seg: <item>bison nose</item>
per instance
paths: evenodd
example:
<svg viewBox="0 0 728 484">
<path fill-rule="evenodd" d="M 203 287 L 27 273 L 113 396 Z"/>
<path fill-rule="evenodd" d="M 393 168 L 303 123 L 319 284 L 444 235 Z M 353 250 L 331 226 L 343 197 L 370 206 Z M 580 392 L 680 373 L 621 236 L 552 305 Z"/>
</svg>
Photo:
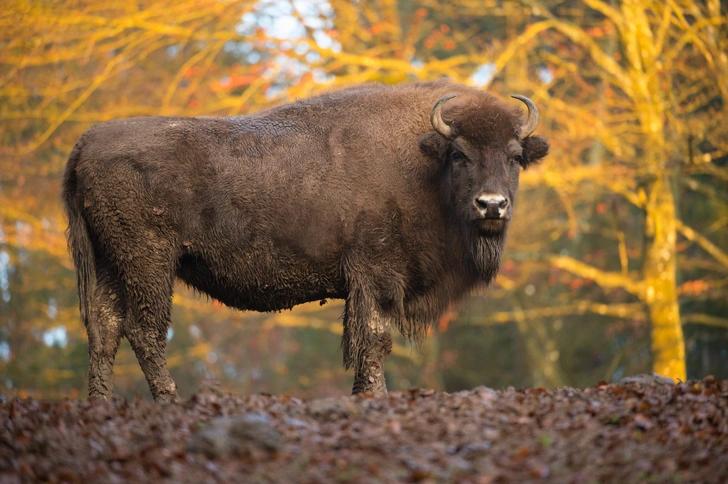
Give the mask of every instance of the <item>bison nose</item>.
<svg viewBox="0 0 728 484">
<path fill-rule="evenodd" d="M 509 203 L 508 199 L 501 195 L 486 193 L 479 196 L 475 199 L 475 204 L 483 216 L 483 217 L 496 219 L 501 218 L 505 218 Z"/>
</svg>

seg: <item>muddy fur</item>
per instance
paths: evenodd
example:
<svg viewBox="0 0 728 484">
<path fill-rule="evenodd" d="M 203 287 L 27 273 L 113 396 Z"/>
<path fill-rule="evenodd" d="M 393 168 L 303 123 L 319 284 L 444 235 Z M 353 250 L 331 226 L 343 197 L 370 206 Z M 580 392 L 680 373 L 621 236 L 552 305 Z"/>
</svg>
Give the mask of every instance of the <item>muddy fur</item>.
<svg viewBox="0 0 728 484">
<path fill-rule="evenodd" d="M 248 116 L 221 118 L 182 118 L 154 117 L 112 121 L 93 127 L 81 137 L 69 157 L 62 189 L 69 221 L 68 238 L 77 273 L 81 315 L 89 336 L 89 393 L 92 398 L 109 398 L 113 391 L 112 363 L 121 337 L 129 339 L 156 400 L 178 398 L 164 356 L 175 277 L 231 307 L 261 311 L 279 310 L 326 298 L 346 299 L 342 345 L 345 366 L 355 368 L 355 391 L 383 391 L 383 363 L 391 348 L 390 328 L 417 339 L 451 305 L 477 286 L 488 284 L 496 276 L 521 170 L 547 155 L 548 143 L 537 135 L 520 140 L 515 136 L 525 117 L 518 101 L 507 102 L 475 89 L 444 80 L 394 86 L 365 85 L 318 96 Z M 473 202 L 479 193 L 502 193 L 510 202 L 505 221 L 479 221 Z M 458 96 L 444 104 L 441 117 L 460 135 L 447 140 L 433 130 L 429 117 L 434 102 L 450 92 Z"/>
</svg>

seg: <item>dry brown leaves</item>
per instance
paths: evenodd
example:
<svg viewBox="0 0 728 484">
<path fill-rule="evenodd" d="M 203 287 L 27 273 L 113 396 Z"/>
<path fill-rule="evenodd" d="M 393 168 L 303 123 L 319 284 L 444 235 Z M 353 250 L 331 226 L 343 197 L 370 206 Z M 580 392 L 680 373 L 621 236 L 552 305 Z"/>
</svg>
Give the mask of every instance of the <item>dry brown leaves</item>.
<svg viewBox="0 0 728 484">
<path fill-rule="evenodd" d="M 147 401 L 115 400 L 111 402 L 14 400 L 0 404 L 0 482 L 116 482 L 164 480 L 172 482 L 332 482 L 468 482 L 473 483 L 551 481 L 558 482 L 726 482 L 728 478 L 728 382 L 710 378 L 673 385 L 653 384 L 647 379 L 583 389 L 538 389 L 494 391 L 484 387 L 452 394 L 416 389 L 377 398 L 369 396 L 332 398 L 306 401 L 290 396 L 253 395 L 245 397 L 226 394 L 216 389 L 205 389 L 184 403 L 162 405 Z M 269 430 L 282 437 L 282 445 L 212 458 L 189 447 L 190 438 L 210 421 L 222 416 L 235 418 L 249 415 L 271 426 Z"/>
</svg>

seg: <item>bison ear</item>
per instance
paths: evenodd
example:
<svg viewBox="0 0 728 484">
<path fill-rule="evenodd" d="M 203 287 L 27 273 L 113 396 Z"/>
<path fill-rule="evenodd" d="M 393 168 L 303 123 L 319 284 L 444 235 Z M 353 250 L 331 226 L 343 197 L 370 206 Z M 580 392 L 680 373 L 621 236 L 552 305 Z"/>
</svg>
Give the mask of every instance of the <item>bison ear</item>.
<svg viewBox="0 0 728 484">
<path fill-rule="evenodd" d="M 524 169 L 528 168 L 530 165 L 538 163 L 549 153 L 549 143 L 544 139 L 538 136 L 529 136 L 522 141 L 523 151 L 521 157 L 520 163 Z"/>
<path fill-rule="evenodd" d="M 422 135 L 418 141 L 420 151 L 427 156 L 440 161 L 443 157 L 443 154 L 446 147 L 446 142 L 442 136 L 433 131 Z"/>
</svg>

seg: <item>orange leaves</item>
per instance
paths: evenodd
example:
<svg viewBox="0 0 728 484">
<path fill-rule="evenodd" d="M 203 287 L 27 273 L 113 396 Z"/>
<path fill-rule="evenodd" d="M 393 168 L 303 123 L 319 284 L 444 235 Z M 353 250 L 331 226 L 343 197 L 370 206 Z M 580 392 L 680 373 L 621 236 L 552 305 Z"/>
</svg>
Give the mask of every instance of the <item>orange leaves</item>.
<svg viewBox="0 0 728 484">
<path fill-rule="evenodd" d="M 605 30 L 600 27 L 593 27 L 591 28 L 585 29 L 586 33 L 593 37 L 597 38 L 602 37 L 605 35 Z"/>
<path fill-rule="evenodd" d="M 569 284 L 569 289 L 574 290 L 579 289 L 583 284 L 584 280 L 579 278 L 573 278 Z"/>
<path fill-rule="evenodd" d="M 451 28 L 445 24 L 441 24 L 438 28 L 432 31 L 429 36 L 425 39 L 424 44 L 425 48 L 431 49 L 439 45 L 446 51 L 454 51 L 458 44 L 451 38 L 446 38 L 446 35 L 451 32 Z"/>
<path fill-rule="evenodd" d="M 184 71 L 183 76 L 184 78 L 197 77 L 200 73 L 200 68 L 196 66 L 192 66 L 190 67 Z"/>
<path fill-rule="evenodd" d="M 232 90 L 240 87 L 249 85 L 256 81 L 260 76 L 249 74 L 230 74 L 232 75 L 226 76 L 212 86 L 212 90 Z"/>
<path fill-rule="evenodd" d="M 440 333 L 443 333 L 447 331 L 450 323 L 452 321 L 456 318 L 457 314 L 454 310 L 451 309 L 446 312 L 440 319 L 437 326 Z"/>
<path fill-rule="evenodd" d="M 711 289 L 711 284 L 705 280 L 699 279 L 685 282 L 678 289 L 681 294 L 688 295 L 696 296 L 705 293 Z"/>
<path fill-rule="evenodd" d="M 377 35 L 381 33 L 385 29 L 385 25 L 383 22 L 379 22 L 374 24 L 369 28 L 369 30 L 373 35 Z"/>
</svg>

